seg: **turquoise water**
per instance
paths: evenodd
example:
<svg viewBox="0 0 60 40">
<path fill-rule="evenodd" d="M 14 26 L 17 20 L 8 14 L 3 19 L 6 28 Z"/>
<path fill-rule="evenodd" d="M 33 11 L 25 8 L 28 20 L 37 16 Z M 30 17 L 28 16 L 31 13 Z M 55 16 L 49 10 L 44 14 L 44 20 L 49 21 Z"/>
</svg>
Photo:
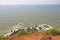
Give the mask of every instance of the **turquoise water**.
<svg viewBox="0 0 60 40">
<path fill-rule="evenodd" d="M 3 34 L 7 32 L 7 30 L 9 30 L 15 25 L 19 23 L 24 23 L 25 26 L 27 26 L 31 24 L 35 25 L 38 24 L 36 25 L 41 24 L 48 24 L 54 27 L 60 28 L 60 5 L 0 5 L 0 34 Z"/>
</svg>

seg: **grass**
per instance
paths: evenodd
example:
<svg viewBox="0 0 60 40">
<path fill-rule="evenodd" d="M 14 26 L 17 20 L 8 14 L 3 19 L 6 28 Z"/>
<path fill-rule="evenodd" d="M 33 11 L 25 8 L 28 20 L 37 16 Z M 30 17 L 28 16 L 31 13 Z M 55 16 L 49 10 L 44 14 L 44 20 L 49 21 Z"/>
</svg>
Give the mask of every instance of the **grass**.
<svg viewBox="0 0 60 40">
<path fill-rule="evenodd" d="M 60 35 L 60 30 L 59 29 L 53 28 L 53 29 L 48 30 L 41 32 L 45 35 Z"/>
<path fill-rule="evenodd" d="M 21 30 L 14 35 L 15 37 L 22 36 L 29 34 L 30 34 L 32 33 L 25 30 Z"/>
<path fill-rule="evenodd" d="M 45 40 L 50 37 L 53 36 L 60 35 L 60 30 L 55 28 L 52 29 L 41 32 L 43 33 L 43 38 L 42 36 L 41 40 Z"/>
<path fill-rule="evenodd" d="M 0 35 L 0 40 L 7 40 L 7 37 L 1 36 Z"/>
</svg>

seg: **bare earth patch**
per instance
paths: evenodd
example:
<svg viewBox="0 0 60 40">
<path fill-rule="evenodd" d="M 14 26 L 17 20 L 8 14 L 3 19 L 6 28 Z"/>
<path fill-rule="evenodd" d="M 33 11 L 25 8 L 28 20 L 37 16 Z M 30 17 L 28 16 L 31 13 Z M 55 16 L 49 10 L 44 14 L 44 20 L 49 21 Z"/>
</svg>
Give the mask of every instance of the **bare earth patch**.
<svg viewBox="0 0 60 40">
<path fill-rule="evenodd" d="M 43 36 L 41 32 L 36 32 L 38 33 L 34 33 L 30 34 L 20 37 L 15 38 L 11 37 L 10 37 L 6 40 L 40 40 L 42 37 Z M 60 36 L 52 36 L 52 40 L 60 40 Z"/>
</svg>

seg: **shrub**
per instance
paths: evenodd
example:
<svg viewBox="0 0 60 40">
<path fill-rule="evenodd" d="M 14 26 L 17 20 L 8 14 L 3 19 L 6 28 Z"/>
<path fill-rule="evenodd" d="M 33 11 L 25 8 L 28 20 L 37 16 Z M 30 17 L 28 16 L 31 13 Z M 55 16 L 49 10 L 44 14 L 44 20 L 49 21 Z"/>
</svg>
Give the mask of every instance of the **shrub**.
<svg viewBox="0 0 60 40">
<path fill-rule="evenodd" d="M 54 28 L 49 30 L 43 31 L 44 36 L 45 35 L 60 35 L 60 30 L 58 29 Z"/>
<path fill-rule="evenodd" d="M 26 35 L 32 33 L 24 30 L 20 30 L 19 32 L 14 35 L 15 36 L 21 36 Z"/>
</svg>

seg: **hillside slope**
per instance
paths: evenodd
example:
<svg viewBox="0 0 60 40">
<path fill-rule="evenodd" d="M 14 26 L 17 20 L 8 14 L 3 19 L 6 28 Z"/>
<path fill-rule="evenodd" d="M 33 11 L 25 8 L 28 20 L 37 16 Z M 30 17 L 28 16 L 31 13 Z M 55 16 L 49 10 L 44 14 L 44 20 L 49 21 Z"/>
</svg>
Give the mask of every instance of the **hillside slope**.
<svg viewBox="0 0 60 40">
<path fill-rule="evenodd" d="M 38 32 L 40 33 L 34 33 L 30 34 L 20 37 L 13 38 L 13 37 L 8 38 L 7 40 L 41 40 L 42 36 L 43 36 L 42 33 Z M 60 36 L 52 36 L 52 40 L 60 40 Z M 11 38 L 13 39 L 10 39 Z"/>
</svg>

